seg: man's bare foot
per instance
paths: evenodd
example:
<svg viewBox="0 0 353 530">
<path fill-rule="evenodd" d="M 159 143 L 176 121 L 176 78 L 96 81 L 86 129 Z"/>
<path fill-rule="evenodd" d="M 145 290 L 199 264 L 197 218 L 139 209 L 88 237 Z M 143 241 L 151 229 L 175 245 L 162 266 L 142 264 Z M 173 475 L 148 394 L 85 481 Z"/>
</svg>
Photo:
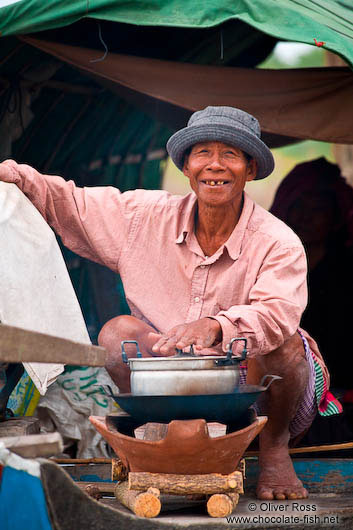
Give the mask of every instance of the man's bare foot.
<svg viewBox="0 0 353 530">
<path fill-rule="evenodd" d="M 257 488 L 257 499 L 269 500 L 300 499 L 308 498 L 308 491 L 304 488 L 302 483 L 298 478 L 296 474 L 290 457 L 288 453 L 288 447 L 277 447 L 267 451 L 261 450 L 259 461 L 260 467 L 260 471 Z"/>
</svg>

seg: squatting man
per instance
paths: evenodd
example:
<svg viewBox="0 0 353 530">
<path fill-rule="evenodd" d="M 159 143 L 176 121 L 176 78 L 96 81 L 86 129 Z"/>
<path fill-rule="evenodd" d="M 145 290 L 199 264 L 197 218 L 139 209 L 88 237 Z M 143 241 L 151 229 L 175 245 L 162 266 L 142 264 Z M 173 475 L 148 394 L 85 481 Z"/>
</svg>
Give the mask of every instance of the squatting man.
<svg viewBox="0 0 353 530">
<path fill-rule="evenodd" d="M 317 411 L 317 402 L 324 401 L 325 395 L 319 395 L 315 375 L 321 372 L 327 381 L 328 374 L 315 342 L 298 326 L 307 302 L 306 273 L 306 257 L 301 242 L 289 227 L 256 204 L 244 191 L 245 182 L 266 178 L 274 169 L 272 153 L 261 139 L 259 123 L 254 117 L 239 109 L 218 106 L 193 113 L 186 127 L 175 133 L 167 143 L 168 154 L 189 180 L 192 192 L 184 196 L 176 196 L 160 190 L 135 190 L 122 193 L 114 187 L 78 187 L 60 177 L 41 174 L 32 167 L 8 160 L 0 164 L 0 180 L 18 185 L 69 249 L 82 256 L 107 266 L 121 276 L 131 314 L 118 316 L 105 324 L 99 335 L 99 343 L 108 350 L 107 370 L 121 392 L 129 392 L 129 369 L 121 360 L 120 341 L 130 339 L 137 340 L 144 356 L 168 356 L 193 344 L 198 354 L 224 354 L 232 337 L 247 337 L 248 343 L 247 383 L 258 384 L 264 374 L 278 374 L 282 379 L 274 382 L 265 394 L 261 412 L 268 416 L 268 422 L 259 437 L 260 465 L 257 494 L 260 499 L 305 499 L 308 493 L 296 475 L 288 451 L 289 440 L 298 436 L 309 427 Z"/>
</svg>

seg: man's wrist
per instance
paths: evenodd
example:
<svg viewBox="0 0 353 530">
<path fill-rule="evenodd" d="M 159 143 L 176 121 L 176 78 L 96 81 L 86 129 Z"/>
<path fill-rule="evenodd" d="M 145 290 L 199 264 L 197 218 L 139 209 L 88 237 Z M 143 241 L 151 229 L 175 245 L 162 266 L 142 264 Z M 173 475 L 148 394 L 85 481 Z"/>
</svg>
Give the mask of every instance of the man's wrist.
<svg viewBox="0 0 353 530">
<path fill-rule="evenodd" d="M 214 344 L 218 344 L 218 343 L 222 342 L 222 338 L 223 334 L 221 325 L 218 321 L 218 320 L 212 317 L 205 317 L 211 320 L 214 324 L 214 330 L 216 331 L 216 335 L 215 339 Z"/>
</svg>

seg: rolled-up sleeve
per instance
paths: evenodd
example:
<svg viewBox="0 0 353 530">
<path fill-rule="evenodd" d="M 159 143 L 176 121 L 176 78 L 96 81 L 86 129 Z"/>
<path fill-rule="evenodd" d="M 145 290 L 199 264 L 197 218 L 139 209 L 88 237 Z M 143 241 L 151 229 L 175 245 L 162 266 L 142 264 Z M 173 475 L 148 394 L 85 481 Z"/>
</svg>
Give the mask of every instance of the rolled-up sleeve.
<svg viewBox="0 0 353 530">
<path fill-rule="evenodd" d="M 245 305 L 235 305 L 226 310 L 221 311 L 213 317 L 221 324 L 223 335 L 222 347 L 225 352 L 232 337 L 243 337 L 248 339 L 249 357 L 266 354 L 281 346 L 285 340 L 294 334 L 298 327 L 303 312 L 307 303 L 307 263 L 304 250 L 302 246 L 288 248 L 278 243 L 269 252 L 258 272 L 257 279 L 249 293 L 249 303 Z"/>
<path fill-rule="evenodd" d="M 125 215 L 124 201 L 120 198 L 124 195 L 118 189 L 107 186 L 78 188 L 73 181 L 67 181 L 59 176 L 43 175 L 28 165 L 18 164 L 11 159 L 0 164 L 0 180 L 17 185 L 39 211 L 47 222 L 61 238 L 65 246 L 80 255 L 116 270 L 121 249 L 128 236 L 129 230 L 129 215 Z"/>
</svg>

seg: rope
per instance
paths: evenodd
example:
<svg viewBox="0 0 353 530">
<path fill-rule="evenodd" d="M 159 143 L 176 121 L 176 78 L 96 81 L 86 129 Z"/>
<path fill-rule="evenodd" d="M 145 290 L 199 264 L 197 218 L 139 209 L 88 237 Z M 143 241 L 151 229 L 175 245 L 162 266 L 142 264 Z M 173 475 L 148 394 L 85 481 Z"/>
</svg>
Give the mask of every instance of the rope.
<svg viewBox="0 0 353 530">
<path fill-rule="evenodd" d="M 98 23 L 98 28 L 99 38 L 105 49 L 105 53 L 104 54 L 101 58 L 95 59 L 90 60 L 91 63 L 99 62 L 103 61 L 106 57 L 108 53 L 108 49 L 107 46 L 102 37 L 101 26 L 99 22 Z"/>
</svg>

